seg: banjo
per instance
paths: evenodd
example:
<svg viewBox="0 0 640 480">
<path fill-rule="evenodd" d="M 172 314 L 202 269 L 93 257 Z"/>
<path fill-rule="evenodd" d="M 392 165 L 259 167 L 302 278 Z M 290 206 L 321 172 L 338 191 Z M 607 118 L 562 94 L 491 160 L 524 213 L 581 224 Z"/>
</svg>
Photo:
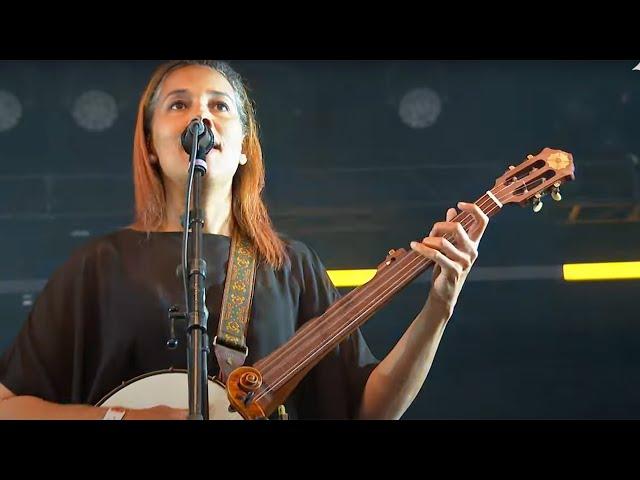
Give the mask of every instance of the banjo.
<svg viewBox="0 0 640 480">
<path fill-rule="evenodd" d="M 242 366 L 232 371 L 224 383 L 215 378 L 208 380 L 209 419 L 216 420 L 266 419 L 287 399 L 309 371 L 335 347 L 390 301 L 392 297 L 435 263 L 413 251 L 392 250 L 378 267 L 375 276 L 365 284 L 352 290 L 329 307 L 325 313 L 307 322 L 286 342 L 266 357 L 251 366 Z M 574 179 L 574 167 L 572 154 L 563 151 L 546 148 L 536 155 L 530 155 L 517 167 L 512 166 L 496 180 L 495 185 L 474 203 L 488 216 L 494 216 L 505 205 L 514 203 L 522 206 L 531 203 L 535 213 L 542 208 L 541 197 L 550 192 L 553 199 L 557 201 L 561 199 L 559 188 L 561 184 Z M 162 405 L 182 409 L 188 409 L 188 376 L 186 370 L 162 370 L 137 377 L 124 383 L 101 399 L 97 406 L 139 409 Z M 459 222 L 467 232 L 474 222 L 471 215 L 462 212 L 451 221 Z"/>
</svg>

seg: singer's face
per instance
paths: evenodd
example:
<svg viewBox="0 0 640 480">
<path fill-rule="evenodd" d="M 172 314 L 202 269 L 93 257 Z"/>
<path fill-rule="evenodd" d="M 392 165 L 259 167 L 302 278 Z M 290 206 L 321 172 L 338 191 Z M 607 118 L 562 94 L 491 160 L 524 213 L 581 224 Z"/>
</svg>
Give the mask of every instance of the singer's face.
<svg viewBox="0 0 640 480">
<path fill-rule="evenodd" d="M 205 178 L 208 185 L 229 186 L 241 160 L 243 133 L 233 88 L 223 75 L 208 67 L 196 65 L 183 67 L 169 73 L 162 83 L 157 98 L 151 124 L 152 148 L 160 163 L 166 188 L 184 189 L 188 173 L 189 156 L 181 146 L 181 136 L 187 126 L 192 119 L 199 116 L 211 127 L 215 140 L 215 147 L 206 156 L 208 170 Z"/>
</svg>

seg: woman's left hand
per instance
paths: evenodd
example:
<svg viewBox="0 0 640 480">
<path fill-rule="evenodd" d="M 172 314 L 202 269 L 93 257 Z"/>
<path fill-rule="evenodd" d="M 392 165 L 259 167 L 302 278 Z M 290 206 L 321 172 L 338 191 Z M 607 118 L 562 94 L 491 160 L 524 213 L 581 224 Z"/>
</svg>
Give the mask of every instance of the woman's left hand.
<svg viewBox="0 0 640 480">
<path fill-rule="evenodd" d="M 428 237 L 424 238 L 421 243 L 411 241 L 411 249 L 435 262 L 432 278 L 431 290 L 428 301 L 443 309 L 443 313 L 447 319 L 451 317 L 460 292 L 471 268 L 478 256 L 478 246 L 482 236 L 487 227 L 489 220 L 487 216 L 477 205 L 460 202 L 457 207 L 463 212 L 470 214 L 464 222 L 467 226 L 468 234 L 459 222 L 451 222 L 458 212 L 452 207 L 447 212 L 445 222 L 439 222 L 435 223 Z"/>
</svg>

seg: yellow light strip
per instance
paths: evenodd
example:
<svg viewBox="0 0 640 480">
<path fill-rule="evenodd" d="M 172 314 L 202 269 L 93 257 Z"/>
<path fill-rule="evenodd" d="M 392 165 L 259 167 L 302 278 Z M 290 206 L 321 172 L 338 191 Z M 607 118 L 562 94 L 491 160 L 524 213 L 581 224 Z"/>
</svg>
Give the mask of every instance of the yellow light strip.
<svg viewBox="0 0 640 480">
<path fill-rule="evenodd" d="M 640 279 L 640 261 L 636 262 L 616 262 L 594 263 L 566 264 L 562 266 L 564 281 L 592 281 L 613 280 Z M 372 269 L 356 269 L 352 270 L 328 270 L 328 274 L 332 281 L 336 287 L 357 287 L 369 282 L 375 275 L 378 270 Z"/>
<path fill-rule="evenodd" d="M 360 269 L 356 270 L 328 270 L 327 272 L 330 278 L 336 287 L 357 287 L 367 282 L 373 278 L 378 270 L 375 269 Z"/>
<path fill-rule="evenodd" d="M 581 281 L 635 279 L 640 279 L 640 262 L 610 262 L 606 263 L 597 263 L 563 264 L 563 278 L 567 281 Z"/>
</svg>

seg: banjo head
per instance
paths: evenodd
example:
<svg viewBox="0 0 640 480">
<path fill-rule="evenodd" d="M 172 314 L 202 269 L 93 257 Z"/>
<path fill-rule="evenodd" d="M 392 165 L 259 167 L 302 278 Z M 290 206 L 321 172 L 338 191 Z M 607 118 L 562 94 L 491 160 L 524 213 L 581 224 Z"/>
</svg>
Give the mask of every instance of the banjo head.
<svg viewBox="0 0 640 480">
<path fill-rule="evenodd" d="M 140 409 L 149 408 L 159 405 L 165 405 L 172 408 L 189 410 L 188 397 L 188 376 L 185 371 L 165 370 L 142 375 L 124 383 L 101 399 L 97 406 L 110 407 L 121 407 L 133 409 Z M 209 404 L 209 419 L 214 420 L 243 420 L 237 412 L 229 412 L 229 403 L 224 385 L 216 379 L 210 378 L 208 382 Z"/>
</svg>

